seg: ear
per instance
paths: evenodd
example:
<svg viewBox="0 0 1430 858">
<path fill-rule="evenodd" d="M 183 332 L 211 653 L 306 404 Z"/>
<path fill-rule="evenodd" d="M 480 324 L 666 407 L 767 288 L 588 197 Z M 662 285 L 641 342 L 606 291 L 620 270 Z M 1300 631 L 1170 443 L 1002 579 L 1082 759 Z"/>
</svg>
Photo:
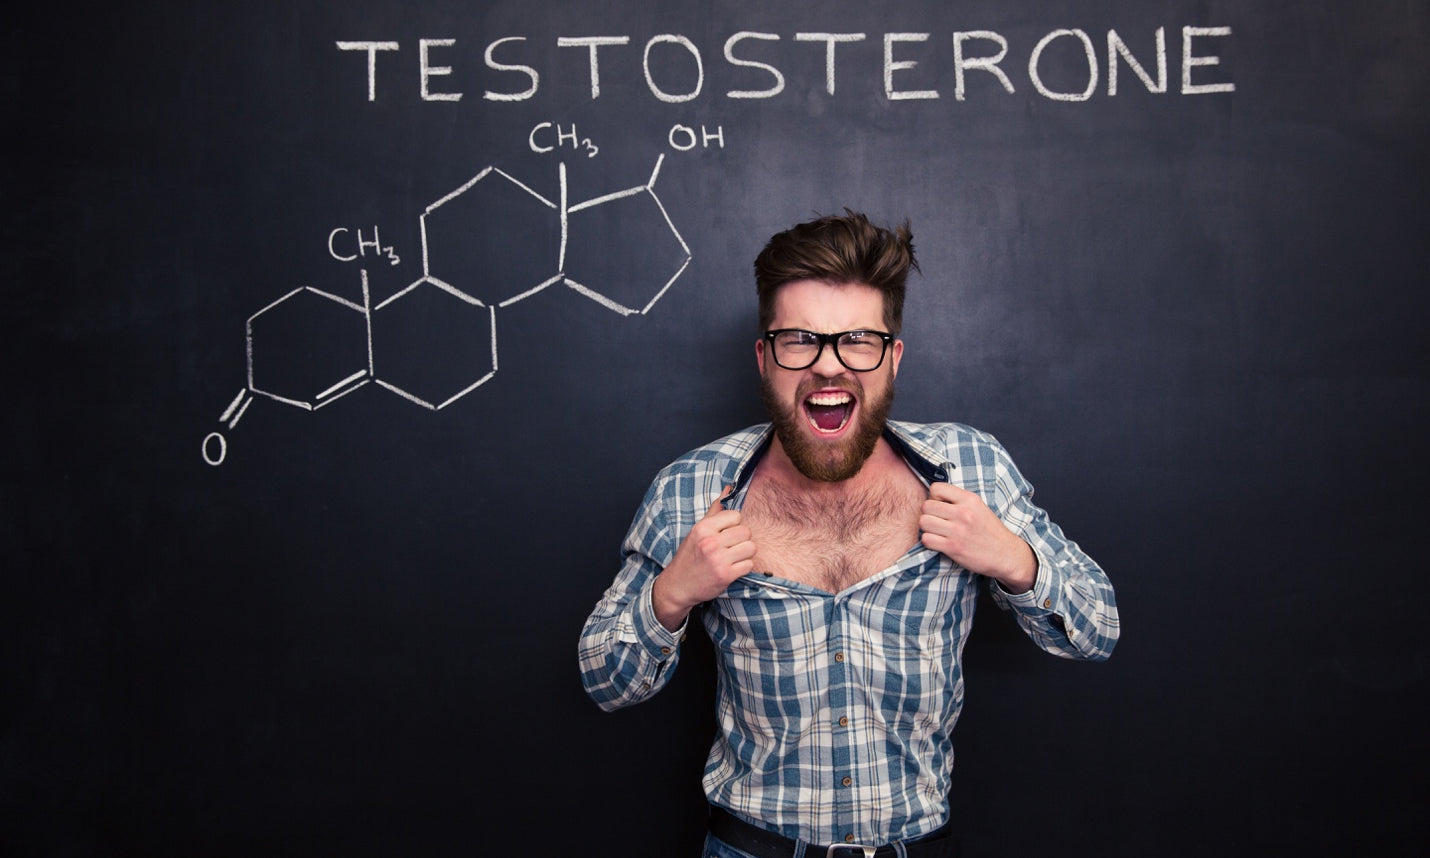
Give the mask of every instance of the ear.
<svg viewBox="0 0 1430 858">
<path fill-rule="evenodd" d="M 903 341 L 897 338 L 892 342 L 891 357 L 892 377 L 896 379 L 903 350 Z"/>
<path fill-rule="evenodd" d="M 757 360 L 757 366 L 762 376 L 765 370 L 765 348 L 766 344 L 764 339 L 760 338 L 755 341 L 755 349 Z"/>
</svg>

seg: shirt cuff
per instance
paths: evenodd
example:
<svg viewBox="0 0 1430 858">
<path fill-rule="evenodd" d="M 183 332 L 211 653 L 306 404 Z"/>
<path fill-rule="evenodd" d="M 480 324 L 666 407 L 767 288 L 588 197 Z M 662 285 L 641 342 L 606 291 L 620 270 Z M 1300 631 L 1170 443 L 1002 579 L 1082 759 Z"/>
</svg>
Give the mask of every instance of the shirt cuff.
<svg viewBox="0 0 1430 858">
<path fill-rule="evenodd" d="M 995 582 L 1002 596 L 1010 606 L 1023 613 L 1041 617 L 1058 613 L 1059 606 L 1057 596 L 1059 590 L 1054 581 L 1057 573 L 1034 548 L 1034 554 L 1037 561 L 1037 570 L 1032 588 L 1024 593 L 1016 594 L 1009 593 L 1000 583 Z"/>
<path fill-rule="evenodd" d="M 653 604 L 653 591 L 654 577 L 645 586 L 639 598 L 635 600 L 635 608 L 632 619 L 637 643 L 641 645 L 653 659 L 660 660 L 668 659 L 676 653 L 679 645 L 685 638 L 689 621 L 689 614 L 679 628 L 673 632 L 665 628 L 656 616 Z"/>
</svg>

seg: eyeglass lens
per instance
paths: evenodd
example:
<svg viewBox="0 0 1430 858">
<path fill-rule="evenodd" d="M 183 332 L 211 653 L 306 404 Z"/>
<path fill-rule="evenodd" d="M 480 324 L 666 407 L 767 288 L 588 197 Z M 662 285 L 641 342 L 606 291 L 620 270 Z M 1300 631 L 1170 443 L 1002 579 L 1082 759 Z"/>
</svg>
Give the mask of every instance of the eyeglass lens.
<svg viewBox="0 0 1430 858">
<path fill-rule="evenodd" d="M 836 356 L 843 365 L 854 371 L 871 371 L 882 363 L 886 344 L 885 339 L 876 332 L 866 331 L 852 331 L 835 334 L 821 334 L 800 330 L 774 331 L 771 340 L 777 364 L 787 369 L 804 369 L 816 363 L 827 341 L 833 345 Z"/>
</svg>

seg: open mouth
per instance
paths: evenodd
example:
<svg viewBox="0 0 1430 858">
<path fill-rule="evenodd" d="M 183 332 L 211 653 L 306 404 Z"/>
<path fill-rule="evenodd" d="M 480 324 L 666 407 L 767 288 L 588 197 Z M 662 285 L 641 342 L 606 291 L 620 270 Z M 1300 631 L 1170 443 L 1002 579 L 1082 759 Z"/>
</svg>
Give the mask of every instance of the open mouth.
<svg viewBox="0 0 1430 858">
<path fill-rule="evenodd" d="M 810 423 L 816 431 L 823 433 L 836 433 L 846 425 L 853 411 L 854 398 L 850 393 L 842 391 L 823 391 L 811 395 L 804 402 L 805 411 Z"/>
</svg>

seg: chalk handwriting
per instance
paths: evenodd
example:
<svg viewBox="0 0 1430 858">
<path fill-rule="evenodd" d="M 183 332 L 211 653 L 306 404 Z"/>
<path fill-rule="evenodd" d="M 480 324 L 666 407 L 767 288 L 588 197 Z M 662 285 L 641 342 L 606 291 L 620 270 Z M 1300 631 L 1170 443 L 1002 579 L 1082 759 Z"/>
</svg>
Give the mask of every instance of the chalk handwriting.
<svg viewBox="0 0 1430 858">
<path fill-rule="evenodd" d="M 878 66 L 887 101 L 941 100 L 945 93 L 918 82 L 930 80 L 939 67 L 953 67 L 955 101 L 966 101 L 973 89 L 980 95 L 1019 92 L 1014 77 L 1022 77 L 1040 97 L 1063 102 L 1088 101 L 1098 92 L 1106 69 L 1105 95 L 1117 96 L 1121 66 L 1128 68 L 1150 94 L 1169 93 L 1166 27 L 1130 41 L 1113 28 L 1097 39 L 1081 28 L 1053 29 L 1028 46 L 1015 46 L 996 30 L 955 30 L 945 39 L 928 32 L 890 32 L 872 40 L 867 33 L 797 32 L 790 41 L 823 46 L 826 94 L 836 95 L 837 70 L 858 62 L 864 74 L 874 57 L 860 43 L 875 41 L 883 48 Z M 634 46 L 630 36 L 558 36 L 554 48 L 586 51 L 586 87 L 592 101 L 602 98 L 602 60 L 621 59 L 615 68 L 626 69 L 631 61 L 619 52 L 638 49 L 644 88 L 658 101 L 681 105 L 706 96 L 706 50 L 686 35 L 663 33 Z M 726 37 L 718 52 L 732 78 L 747 84 L 723 91 L 724 98 L 740 100 L 774 99 L 784 93 L 789 81 L 778 60 L 791 55 L 781 34 L 743 30 Z M 482 46 L 480 73 L 492 77 L 480 97 L 487 102 L 521 102 L 536 98 L 551 83 L 543 81 L 541 45 L 523 36 L 502 36 Z M 460 102 L 465 95 L 458 82 L 472 73 L 466 62 L 466 45 L 453 38 L 420 38 L 417 43 L 418 97 L 423 102 Z M 1180 96 L 1235 92 L 1233 81 L 1215 79 L 1222 59 L 1215 51 L 1232 33 L 1230 26 L 1181 26 Z M 338 40 L 336 49 L 365 56 L 367 102 L 390 97 L 387 68 L 398 60 L 378 62 L 381 55 L 402 53 L 402 44 L 395 40 Z M 1082 52 L 1087 70 L 1080 89 L 1057 90 L 1046 82 L 1043 59 L 1049 50 Z M 679 80 L 668 79 L 671 68 L 678 69 Z"/>
<path fill-rule="evenodd" d="M 377 225 L 372 227 L 372 240 L 365 239 L 362 228 L 357 229 L 355 241 L 351 235 L 349 229 L 342 227 L 336 228 L 330 232 L 328 240 L 328 251 L 333 258 L 339 261 L 348 262 L 367 257 L 369 250 L 386 257 L 390 265 L 397 266 L 401 261 L 392 245 L 383 246 Z M 338 246 L 354 248 L 355 252 L 349 253 L 340 252 Z"/>
</svg>

